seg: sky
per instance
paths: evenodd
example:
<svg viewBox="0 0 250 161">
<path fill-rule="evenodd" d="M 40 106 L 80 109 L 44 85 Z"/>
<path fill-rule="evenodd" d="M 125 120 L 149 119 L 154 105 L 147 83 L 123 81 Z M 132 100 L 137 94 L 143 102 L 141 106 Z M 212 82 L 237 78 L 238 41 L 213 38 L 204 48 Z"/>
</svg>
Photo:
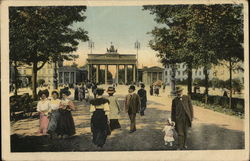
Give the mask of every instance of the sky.
<svg viewBox="0 0 250 161">
<path fill-rule="evenodd" d="M 148 43 L 151 37 L 148 33 L 157 25 L 154 19 L 154 15 L 150 15 L 148 11 L 142 10 L 142 6 L 88 6 L 85 14 L 87 18 L 86 18 L 84 22 L 72 24 L 74 28 L 81 27 L 88 31 L 88 35 L 90 39 L 94 42 L 94 47 L 92 51 L 93 54 L 103 54 L 106 52 L 106 48 L 110 48 L 111 41 L 118 50 L 118 54 L 136 54 L 136 50 L 134 47 L 134 43 L 138 40 L 140 43 L 139 56 L 139 67 L 146 66 L 161 66 L 159 60 L 156 56 L 156 52 L 150 49 Z M 80 66 L 85 64 L 87 56 L 90 52 L 90 50 L 88 47 L 88 42 L 81 42 L 79 45 L 78 50 L 74 53 L 79 55 L 79 59 L 76 60 L 76 63 Z M 69 62 L 65 63 L 69 65 Z"/>
</svg>

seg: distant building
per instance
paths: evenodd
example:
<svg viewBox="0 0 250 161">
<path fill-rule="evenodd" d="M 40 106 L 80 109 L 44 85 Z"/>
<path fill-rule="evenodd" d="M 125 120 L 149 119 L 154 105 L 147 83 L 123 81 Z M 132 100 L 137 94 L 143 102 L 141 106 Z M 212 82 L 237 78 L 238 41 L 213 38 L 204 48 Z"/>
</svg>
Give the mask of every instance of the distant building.
<svg viewBox="0 0 250 161">
<path fill-rule="evenodd" d="M 57 70 L 55 70 L 55 64 L 53 63 L 46 63 L 38 72 L 37 76 L 37 80 L 42 79 L 46 82 L 45 83 L 52 87 L 53 87 L 54 81 L 55 72 L 57 72 L 57 76 L 58 74 L 58 68 L 57 66 Z"/>
<path fill-rule="evenodd" d="M 159 80 L 163 81 L 163 76 L 164 68 L 163 68 L 156 66 L 152 66 L 154 67 L 144 67 L 142 70 L 142 81 L 147 85 L 149 85 L 155 82 L 155 81 Z"/>
<path fill-rule="evenodd" d="M 175 76 L 176 80 L 182 81 L 187 79 L 188 77 L 186 70 L 187 67 L 185 63 L 179 63 L 181 64 L 177 64 L 176 74 Z M 203 66 L 202 68 L 194 69 L 192 71 L 192 76 L 193 80 L 198 79 L 205 79 L 205 76 L 203 70 Z M 170 84 L 171 77 L 172 71 L 171 67 L 168 65 L 167 64 L 164 70 L 164 81 L 166 84 Z"/>
<path fill-rule="evenodd" d="M 26 87 L 30 85 L 31 84 L 32 76 L 32 67 L 27 65 L 25 66 L 26 65 L 18 67 L 18 80 L 20 80 L 21 86 L 22 87 Z"/>
<path fill-rule="evenodd" d="M 47 84 L 52 87 L 53 87 L 53 83 L 55 72 L 55 67 L 54 63 L 46 63 L 39 71 L 38 69 L 37 76 L 37 82 L 39 79 L 43 79 L 45 82 L 45 84 Z M 20 84 L 20 87 L 26 87 L 32 84 L 32 66 L 31 66 L 24 64 L 22 65 L 17 67 L 18 74 L 17 79 Z M 13 65 L 10 65 L 10 82 L 14 83 L 15 72 L 14 69 Z M 39 63 L 38 66 L 40 65 Z"/>
<path fill-rule="evenodd" d="M 229 69 L 225 66 L 228 65 L 228 62 L 221 62 L 221 65 L 213 66 L 212 69 L 212 73 L 211 73 L 213 77 L 215 77 L 221 80 L 228 80 L 229 78 Z M 236 78 L 240 80 L 242 84 L 243 82 L 244 84 L 244 64 L 243 62 L 239 62 L 238 65 L 238 69 L 234 70 L 232 73 L 232 78 L 234 79 Z"/>
<path fill-rule="evenodd" d="M 63 67 L 59 67 L 59 84 L 73 84 L 78 83 L 85 82 L 87 78 L 87 72 L 85 68 L 80 68 L 80 69 L 76 67 L 70 66 L 61 66 Z"/>
</svg>

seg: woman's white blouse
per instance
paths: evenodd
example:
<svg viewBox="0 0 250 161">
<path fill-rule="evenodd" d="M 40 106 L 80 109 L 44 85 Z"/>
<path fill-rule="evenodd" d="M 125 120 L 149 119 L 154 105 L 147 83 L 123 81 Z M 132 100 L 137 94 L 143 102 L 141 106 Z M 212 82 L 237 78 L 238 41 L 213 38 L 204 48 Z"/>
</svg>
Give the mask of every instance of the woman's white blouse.
<svg viewBox="0 0 250 161">
<path fill-rule="evenodd" d="M 61 100 L 59 99 L 55 99 L 57 100 L 52 99 L 51 102 L 51 108 L 52 110 L 56 110 L 60 108 L 59 107 Z"/>
<path fill-rule="evenodd" d="M 49 112 L 51 109 L 51 102 L 47 99 L 48 100 L 40 101 L 38 102 L 37 107 L 37 111 L 40 112 Z"/>
<path fill-rule="evenodd" d="M 105 116 L 106 114 L 109 119 L 109 116 L 110 108 L 108 103 L 104 103 L 106 104 L 102 104 L 98 106 L 90 105 L 90 112 L 92 117 L 93 112 L 97 109 L 103 109 L 105 112 Z"/>
</svg>

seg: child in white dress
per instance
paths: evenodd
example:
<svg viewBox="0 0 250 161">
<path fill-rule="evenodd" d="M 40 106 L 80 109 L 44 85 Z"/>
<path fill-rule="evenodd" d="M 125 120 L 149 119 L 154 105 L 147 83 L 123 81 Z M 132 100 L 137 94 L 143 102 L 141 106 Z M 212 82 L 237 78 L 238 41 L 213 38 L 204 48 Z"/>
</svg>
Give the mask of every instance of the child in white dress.
<svg viewBox="0 0 250 161">
<path fill-rule="evenodd" d="M 165 132 L 164 141 L 165 141 L 165 145 L 166 145 L 170 144 L 168 145 L 173 146 L 174 138 L 174 133 L 175 123 L 171 121 L 170 117 L 167 121 L 167 123 L 163 130 L 161 131 Z"/>
</svg>

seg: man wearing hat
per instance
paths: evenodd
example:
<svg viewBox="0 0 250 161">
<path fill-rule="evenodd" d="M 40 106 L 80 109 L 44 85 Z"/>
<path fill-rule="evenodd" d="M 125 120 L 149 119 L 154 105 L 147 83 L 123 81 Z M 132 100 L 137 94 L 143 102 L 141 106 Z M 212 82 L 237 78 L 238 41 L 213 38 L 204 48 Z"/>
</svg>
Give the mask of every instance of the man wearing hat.
<svg viewBox="0 0 250 161">
<path fill-rule="evenodd" d="M 172 104 L 171 117 L 172 121 L 175 122 L 175 128 L 178 134 L 178 149 L 185 149 L 187 148 L 186 144 L 187 134 L 188 128 L 191 127 L 193 118 L 193 108 L 192 106 L 190 97 L 182 94 L 183 90 L 180 86 L 177 86 L 176 89 L 176 97 L 172 100 Z"/>
<path fill-rule="evenodd" d="M 146 108 L 147 102 L 147 93 L 145 89 L 144 90 L 145 86 L 144 84 L 141 84 L 141 88 L 142 89 L 138 90 L 137 94 L 140 96 L 141 104 L 141 108 L 140 115 L 143 116 L 144 116 L 144 112 Z"/>
<path fill-rule="evenodd" d="M 136 131 L 136 113 L 139 113 L 140 111 L 141 104 L 140 97 L 139 95 L 135 93 L 135 86 L 133 85 L 131 85 L 128 90 L 129 94 L 126 96 L 125 101 L 125 110 L 128 114 L 131 122 L 130 127 L 130 133 L 132 133 Z"/>
</svg>

